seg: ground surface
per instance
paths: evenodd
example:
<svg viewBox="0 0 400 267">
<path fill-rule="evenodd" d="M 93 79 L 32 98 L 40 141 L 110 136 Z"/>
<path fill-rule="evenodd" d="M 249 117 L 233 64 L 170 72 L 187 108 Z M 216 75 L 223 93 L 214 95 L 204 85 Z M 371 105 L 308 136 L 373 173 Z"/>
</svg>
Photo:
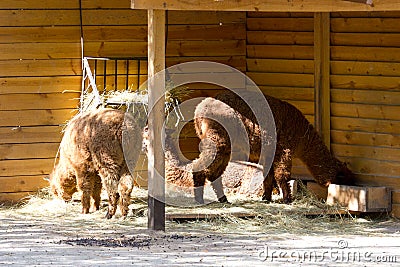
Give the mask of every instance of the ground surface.
<svg viewBox="0 0 400 267">
<path fill-rule="evenodd" d="M 400 221 L 383 216 L 371 218 L 357 218 L 345 216 L 304 216 L 308 212 L 326 208 L 322 205 L 299 200 L 290 206 L 276 203 L 266 204 L 256 200 L 248 201 L 240 199 L 233 201 L 232 205 L 213 204 L 203 207 L 185 209 L 168 207 L 167 212 L 205 213 L 210 212 L 225 214 L 213 219 L 183 222 L 167 222 L 166 232 L 151 232 L 146 229 L 145 199 L 140 197 L 133 200 L 131 207 L 133 211 L 127 219 L 116 218 L 104 220 L 105 208 L 100 211 L 87 215 L 80 214 L 80 202 L 66 204 L 61 201 L 44 198 L 35 198 L 23 207 L 13 208 L 0 208 L 0 265 L 29 266 L 49 265 L 68 266 L 229 266 L 314 266 L 400 266 Z M 239 219 L 228 214 L 237 211 L 257 213 L 257 217 L 250 219 Z"/>
</svg>

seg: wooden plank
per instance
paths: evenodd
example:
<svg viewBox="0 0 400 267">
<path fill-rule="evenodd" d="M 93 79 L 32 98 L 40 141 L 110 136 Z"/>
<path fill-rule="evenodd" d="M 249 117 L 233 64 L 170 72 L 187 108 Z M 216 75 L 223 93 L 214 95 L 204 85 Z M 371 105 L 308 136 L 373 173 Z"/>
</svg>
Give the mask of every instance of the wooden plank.
<svg viewBox="0 0 400 267">
<path fill-rule="evenodd" d="M 247 13 L 247 17 L 250 18 L 271 18 L 269 17 L 278 18 L 296 17 L 302 18 L 306 17 L 313 18 L 313 13 L 307 12 L 262 12 L 252 11 L 248 11 Z"/>
<path fill-rule="evenodd" d="M 254 44 L 277 45 L 313 45 L 313 33 L 309 32 L 294 32 L 272 31 L 247 31 L 247 40 L 248 44 Z"/>
<path fill-rule="evenodd" d="M 206 25 L 172 25 L 168 26 L 168 40 L 200 40 L 204 41 L 217 40 L 246 40 L 246 26 L 243 22 L 242 24 L 236 23 L 238 24 L 228 24 Z"/>
<path fill-rule="evenodd" d="M 299 60 L 277 59 L 260 59 L 256 58 L 256 59 L 251 58 L 247 60 L 247 72 L 263 72 L 276 73 L 274 72 L 281 73 L 299 73 L 314 74 L 314 60 Z"/>
<path fill-rule="evenodd" d="M 229 24 L 246 23 L 246 12 L 224 12 L 202 11 L 174 11 L 172 10 L 168 12 L 168 25 L 210 25 Z"/>
<path fill-rule="evenodd" d="M 344 117 L 364 118 L 371 119 L 392 120 L 396 120 L 400 121 L 400 106 L 390 105 L 372 105 L 339 103 L 331 103 L 331 111 L 333 116 Z"/>
<path fill-rule="evenodd" d="M 388 148 L 372 146 L 340 144 L 332 144 L 331 149 L 336 156 L 343 157 L 350 157 L 367 158 L 379 161 L 380 160 L 391 161 L 395 161 L 400 162 L 400 148 Z"/>
<path fill-rule="evenodd" d="M 50 158 L 54 158 L 56 155 L 59 148 L 59 143 L 34 143 L 32 144 L 4 144 L 0 145 L 0 160 L 21 159 L 29 159 Z"/>
<path fill-rule="evenodd" d="M 351 90 L 331 89 L 331 96 L 332 102 L 345 103 L 369 104 L 386 105 L 396 105 L 400 103 L 400 91 L 385 91 L 363 90 Z"/>
<path fill-rule="evenodd" d="M 247 18 L 247 29 L 250 31 L 277 31 L 298 32 L 313 32 L 313 18 Z"/>
<path fill-rule="evenodd" d="M 2 60 L 17 59 L 21 60 L 26 59 L 50 59 L 73 58 L 78 58 L 80 51 L 80 45 L 78 41 L 74 43 L 22 43 L 0 44 L 0 49 L 3 53 L 0 54 L 0 59 Z"/>
<path fill-rule="evenodd" d="M 246 56 L 244 55 L 229 55 L 231 56 L 227 56 L 205 57 L 201 57 L 200 59 L 202 60 L 209 61 L 213 61 L 219 63 L 225 64 L 233 67 L 244 72 L 246 71 Z M 170 57 L 170 56 L 166 58 L 166 66 L 170 66 L 181 63 L 199 60 L 199 58 L 200 57 Z"/>
<path fill-rule="evenodd" d="M 332 11 L 331 16 L 335 18 L 387 18 L 392 18 L 399 17 L 400 12 L 396 11 L 388 11 L 382 12 L 378 11 L 372 12 L 352 11 L 354 12 L 333 12 Z"/>
<path fill-rule="evenodd" d="M 400 41 L 400 33 L 385 33 L 379 32 L 381 33 L 331 33 L 331 44 L 335 46 L 366 46 L 371 47 L 369 46 L 384 47 L 395 47 L 399 45 Z"/>
<path fill-rule="evenodd" d="M 314 51 L 313 46 L 295 45 L 247 45 L 247 54 L 248 58 L 260 58 L 281 59 L 313 59 Z"/>
<path fill-rule="evenodd" d="M 400 147 L 400 136 L 391 134 L 382 134 L 370 132 L 343 131 L 331 130 L 331 135 L 332 143 L 343 144 L 363 145 L 370 146 L 388 147 L 392 148 L 396 148 Z"/>
<path fill-rule="evenodd" d="M 45 142 L 49 143 L 54 142 L 60 142 L 62 134 L 61 135 L 62 127 L 58 126 L 40 126 L 36 127 L 0 127 L 0 144 L 11 144 L 16 143 L 20 144 L 27 143 L 38 143 Z"/>
<path fill-rule="evenodd" d="M 330 147 L 330 118 L 331 114 L 330 105 L 330 20 L 329 13 L 314 13 L 314 67 L 315 109 L 315 126 L 321 137 L 324 143 L 328 147 Z"/>
<path fill-rule="evenodd" d="M 148 87 L 149 97 L 149 106 L 151 111 L 148 117 L 149 133 L 148 162 L 149 177 L 148 186 L 148 229 L 165 231 L 165 183 L 163 178 L 165 177 L 165 161 L 164 152 L 161 148 L 163 143 L 161 139 L 161 134 L 164 121 L 164 101 L 158 101 L 164 96 L 165 86 L 165 73 L 157 78 L 156 74 L 165 69 L 165 56 L 166 52 L 165 43 L 165 30 L 166 16 L 165 11 L 155 10 L 148 10 L 148 53 L 149 57 L 148 64 L 148 70 L 149 78 L 155 78 L 149 81 Z"/>
<path fill-rule="evenodd" d="M 162 0 L 154 0 L 150 1 L 142 0 L 131 0 L 131 8 L 138 9 L 153 9 L 176 10 L 208 10 L 231 11 L 271 11 L 298 12 L 322 12 L 345 11 L 375 11 L 396 10 L 400 10 L 400 2 L 397 0 L 375 0 L 372 5 L 365 4 L 364 2 L 354 1 L 328 0 L 322 2 L 315 0 L 295 0 L 288 2 L 283 2 L 279 0 L 272 0 L 260 1 L 256 0 L 239 2 L 234 0 L 222 1 L 199 0 L 193 1 L 174 0 L 167 3 Z"/>
<path fill-rule="evenodd" d="M 26 176 L 4 177 L 0 177 L 0 182 L 1 186 L 0 189 L 0 193 L 4 193 L 29 192 L 36 191 L 49 185 L 48 181 L 44 180 L 44 179 L 43 175 L 35 175 L 31 176 Z"/>
<path fill-rule="evenodd" d="M 373 174 L 357 173 L 356 180 L 355 179 L 356 184 L 360 185 L 371 186 L 385 186 L 396 190 L 400 188 L 400 180 L 398 176 L 390 176 L 384 173 L 380 175 L 378 174 Z"/>
<path fill-rule="evenodd" d="M 215 213 L 217 214 L 209 213 L 170 213 L 166 214 L 166 220 L 173 221 L 203 220 L 207 219 L 220 218 L 226 216 L 231 216 L 239 218 L 253 218 L 259 215 L 253 213 L 247 212 L 228 212 L 226 213 Z"/>
<path fill-rule="evenodd" d="M 79 2 L 75 1 L 70 1 L 63 3 L 58 1 L 50 0 L 38 0 L 34 1 L 18 0 L 3 0 L 0 5 L 0 9 L 43 9 L 44 6 L 50 9 L 79 9 Z M 107 0 L 82 0 L 82 8 L 106 8 L 111 9 L 126 8 L 130 8 L 130 2 L 126 1 L 111 2 Z"/>
<path fill-rule="evenodd" d="M 396 218 L 400 218 L 400 204 L 392 204 L 392 210 L 391 215 Z"/>
<path fill-rule="evenodd" d="M 312 181 L 308 181 L 307 184 L 307 190 L 311 192 L 316 198 L 322 200 L 322 201 L 326 201 L 328 194 L 328 188 L 324 186 L 322 186 L 317 183 Z"/>
<path fill-rule="evenodd" d="M 332 18 L 331 28 L 332 32 L 364 33 L 400 33 L 400 17 L 396 18 L 373 18 L 370 17 L 366 18 Z"/>
<path fill-rule="evenodd" d="M 29 94 L 4 94 L 0 96 L 0 110 L 16 110 L 49 109 L 72 109 L 78 107 L 79 101 L 80 93 L 68 93 L 63 93 L 49 94 L 45 93 Z"/>
<path fill-rule="evenodd" d="M 0 60 L 0 64 L 1 74 L 4 77 L 14 77 L 53 76 L 78 75 L 78 76 L 82 74 L 81 61 L 80 59 L 48 59 L 44 60 L 14 60 L 4 61 Z M 70 88 L 72 90 L 80 90 L 80 84 L 76 84 L 75 88 L 72 84 Z"/>
<path fill-rule="evenodd" d="M 380 90 L 400 90 L 400 85 L 398 81 L 398 77 L 389 77 L 367 76 L 341 75 L 331 75 L 330 80 L 331 78 L 331 87 L 341 89 L 357 89 Z"/>
<path fill-rule="evenodd" d="M 247 75 L 258 85 L 274 86 L 287 87 L 313 87 L 314 84 L 313 75 L 309 74 L 279 73 L 262 73 L 248 72 Z"/>
<path fill-rule="evenodd" d="M 75 108 L 74 110 L 68 109 L 62 109 L 58 110 L 35 110 L 13 111 L 0 111 L 0 127 L 6 126 L 13 127 L 36 126 L 44 126 L 42 125 L 51 126 L 56 126 L 64 124 L 68 120 L 72 118 L 72 117 L 77 111 Z"/>
<path fill-rule="evenodd" d="M 203 41 L 169 41 L 167 48 L 167 56 L 199 56 L 203 57 L 218 56 L 241 55 L 246 55 L 246 40 L 234 40 L 212 41 Z"/>
<path fill-rule="evenodd" d="M 345 61 L 332 61 L 331 66 L 331 73 L 335 75 L 357 75 L 382 76 L 399 76 L 400 70 L 400 63 L 396 62 L 363 62 L 351 61 L 353 62 Z"/>
<path fill-rule="evenodd" d="M 28 200 L 30 196 L 34 194 L 36 192 L 20 192 L 16 193 L 0 193 L 0 202 L 1 204 L 10 205 L 15 205 L 15 204 L 24 202 Z"/>
<path fill-rule="evenodd" d="M 287 87 L 275 87 L 263 86 L 259 86 L 259 89 L 264 93 L 271 96 L 284 100 L 293 100 L 314 101 L 314 92 L 313 88 L 303 88 L 297 87 L 299 88 Z"/>
<path fill-rule="evenodd" d="M 400 182 L 399 178 L 400 168 L 398 161 L 384 161 L 365 158 L 357 157 L 339 157 L 341 159 L 349 164 L 349 168 L 357 175 L 356 182 L 358 185 L 359 181 L 363 181 L 363 184 L 375 185 L 379 185 L 391 187 L 399 188 Z M 383 178 L 386 177 L 386 180 Z"/>
<path fill-rule="evenodd" d="M 14 70 L 13 75 L 17 77 L 14 77 L 0 78 L 0 95 L 13 93 L 17 94 L 22 93 L 20 94 L 41 93 L 61 93 L 65 91 L 70 92 L 80 93 L 81 91 L 80 84 L 81 80 L 81 76 L 77 76 L 43 77 L 20 77 L 16 76 L 17 74 L 17 70 Z M 2 65 L 0 61 L 0 65 L 10 67 L 16 62 L 12 61 Z M 2 67 L 2 76 L 5 71 Z M 20 71 L 24 67 L 20 66 Z M 27 66 L 32 66 L 28 64 Z"/>
<path fill-rule="evenodd" d="M 380 62 L 378 61 L 391 62 L 400 62 L 400 47 L 365 47 L 343 46 L 331 46 L 331 60 L 358 61 L 374 61 Z"/>
<path fill-rule="evenodd" d="M 328 191 L 327 204 L 330 205 L 339 204 L 344 206 L 352 211 L 369 212 L 383 212 L 390 211 L 391 207 L 391 201 L 390 190 L 385 187 L 365 187 L 349 186 L 332 184 L 328 186 Z"/>
<path fill-rule="evenodd" d="M 392 203 L 395 204 L 400 204 L 400 190 L 393 190 L 392 193 Z"/>
<path fill-rule="evenodd" d="M 369 119 L 355 118 L 339 117 L 331 116 L 331 128 L 335 130 L 347 130 L 365 132 L 379 133 L 392 134 L 400 134 L 400 121 L 390 120 Z"/>
<path fill-rule="evenodd" d="M 15 160 L 6 160 L 0 161 L 0 168 L 2 176 L 11 176 L 34 175 L 48 175 L 53 168 L 55 158 L 51 159 L 37 159 Z"/>
</svg>

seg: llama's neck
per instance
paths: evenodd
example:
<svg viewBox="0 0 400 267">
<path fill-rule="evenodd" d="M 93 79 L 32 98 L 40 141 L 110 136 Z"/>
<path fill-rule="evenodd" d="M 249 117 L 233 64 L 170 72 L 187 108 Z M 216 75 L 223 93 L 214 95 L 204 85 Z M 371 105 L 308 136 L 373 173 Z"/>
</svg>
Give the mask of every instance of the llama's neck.
<svg viewBox="0 0 400 267">
<path fill-rule="evenodd" d="M 170 165 L 171 166 L 180 166 L 184 164 L 184 163 L 179 156 L 180 155 L 178 149 L 177 150 L 177 145 L 173 139 L 169 137 L 170 138 L 166 138 L 165 143 L 165 157 L 166 163 Z"/>
<path fill-rule="evenodd" d="M 337 175 L 339 171 L 342 164 L 339 160 L 335 158 L 331 152 L 328 149 L 314 128 L 310 127 L 309 129 L 308 138 L 301 144 L 302 148 L 301 154 L 299 155 L 300 159 L 304 162 L 318 183 L 322 184 L 328 184 L 335 181 Z"/>
</svg>

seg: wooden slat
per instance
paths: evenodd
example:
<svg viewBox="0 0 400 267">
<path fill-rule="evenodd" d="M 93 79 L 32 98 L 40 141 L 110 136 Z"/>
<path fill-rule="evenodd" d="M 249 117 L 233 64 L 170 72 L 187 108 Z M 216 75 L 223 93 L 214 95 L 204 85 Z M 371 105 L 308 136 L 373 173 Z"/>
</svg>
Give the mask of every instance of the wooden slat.
<svg viewBox="0 0 400 267">
<path fill-rule="evenodd" d="M 299 87 L 313 87 L 314 83 L 313 79 L 313 75 L 309 74 L 303 74 L 271 73 L 260 73 L 250 72 L 246 74 L 258 85 L 278 86 Z"/>
<path fill-rule="evenodd" d="M 331 59 L 334 60 L 360 61 L 374 61 L 395 62 L 400 62 L 400 47 L 362 47 L 340 46 L 331 46 Z"/>
<path fill-rule="evenodd" d="M 400 204 L 392 204 L 392 208 L 391 215 L 396 218 L 400 218 Z"/>
<path fill-rule="evenodd" d="M 343 74 L 348 75 L 359 75 L 380 76 L 400 76 L 400 63 L 396 62 L 359 62 L 355 61 L 351 62 L 345 61 L 332 61 L 331 66 L 331 73 L 335 75 Z"/>
<path fill-rule="evenodd" d="M 400 121 L 388 120 L 367 119 L 355 118 L 338 117 L 332 116 L 331 121 L 332 129 L 339 130 L 346 130 L 357 131 L 377 133 L 396 134 L 400 134 Z"/>
<path fill-rule="evenodd" d="M 396 185 L 398 188 L 400 184 L 399 174 L 400 172 L 400 165 L 398 161 L 384 161 L 365 158 L 349 157 L 350 158 L 341 157 L 341 159 L 349 163 L 349 167 L 352 171 L 356 173 L 358 178 L 357 181 L 363 180 L 365 184 L 375 185 L 390 186 Z M 373 183 L 368 183 L 374 178 L 370 176 L 379 176 L 386 177 L 387 181 L 383 180 L 377 180 Z M 360 175 L 365 175 L 361 178 Z M 369 177 L 370 180 L 365 180 Z"/>
<path fill-rule="evenodd" d="M 282 59 L 313 59 L 313 46 L 295 45 L 289 45 L 285 46 L 279 45 L 247 45 L 247 56 L 250 58 L 259 58 Z"/>
<path fill-rule="evenodd" d="M 389 32 L 400 33 L 400 17 L 398 18 L 332 18 L 331 29 L 334 32 L 346 32 L 355 33 L 359 32 L 374 33 L 374 32 L 379 33 L 387 33 Z"/>
<path fill-rule="evenodd" d="M 0 110 L 4 111 L 7 110 L 21 110 L 44 109 L 72 109 L 78 107 L 79 101 L 80 93 L 57 93 L 53 94 L 41 93 L 35 94 L 5 94 L 0 96 Z"/>
<path fill-rule="evenodd" d="M 29 192 L 30 191 L 26 192 L 8 193 L 0 193 L 0 203 L 7 205 L 14 205 L 17 203 L 23 203 L 23 202 L 28 200 L 31 195 L 34 195 L 35 192 Z"/>
<path fill-rule="evenodd" d="M 205 57 L 200 57 L 202 58 L 196 57 L 167 57 L 166 60 L 166 64 L 167 66 L 171 66 L 177 64 L 187 62 L 198 60 L 213 61 L 219 63 L 225 64 L 233 67 L 241 71 L 245 72 L 246 70 L 246 59 L 245 55 L 229 55 L 231 56 L 227 56 Z"/>
<path fill-rule="evenodd" d="M 393 189 L 399 189 L 400 187 L 400 180 L 398 176 L 394 176 L 390 177 L 391 176 L 384 173 L 382 175 L 378 175 L 368 174 L 358 173 L 356 176 L 356 181 L 355 179 L 356 184 L 362 185 L 375 186 L 386 186 Z"/>
<path fill-rule="evenodd" d="M 392 191 L 392 203 L 395 204 L 400 204 L 400 190 L 396 190 Z"/>
<path fill-rule="evenodd" d="M 204 41 L 217 40 L 246 40 L 246 27 L 244 23 L 240 24 L 238 23 L 236 24 L 228 24 L 206 25 L 181 25 L 177 26 L 173 25 L 168 26 L 168 40 L 200 40 Z"/>
<path fill-rule="evenodd" d="M 349 131 L 345 131 L 331 130 L 331 138 L 333 143 L 342 144 L 364 145 L 369 146 L 389 147 L 394 148 L 400 148 L 400 135 L 386 134 L 382 134 L 376 133 Z"/>
<path fill-rule="evenodd" d="M 332 11 L 331 16 L 337 18 L 387 18 L 392 18 L 399 17 L 400 13 L 397 11 L 390 11 L 380 12 L 382 11 L 368 12 L 354 11 L 352 12 L 333 12 Z"/>
<path fill-rule="evenodd" d="M 15 70 L 11 73 L 9 72 L 8 74 L 12 74 L 16 77 L 0 78 L 0 94 L 21 93 L 21 94 L 28 93 L 26 94 L 35 93 L 61 93 L 65 91 L 79 93 L 81 90 L 80 86 L 81 76 L 50 77 L 17 77 L 19 71 Z M 0 64 L 3 67 L 12 67 L 13 64 L 17 64 L 17 62 L 7 62 L 7 64 Z M 17 68 L 22 71 L 24 66 Z M 26 66 L 32 66 L 32 64 L 23 64 Z M 2 76 L 5 71 L 2 67 Z"/>
<path fill-rule="evenodd" d="M 284 45 L 313 45 L 313 34 L 310 32 L 294 32 L 272 31 L 247 31 L 247 40 L 248 44 L 258 44 L 275 45 L 279 44 Z"/>
<path fill-rule="evenodd" d="M 400 33 L 393 33 L 389 34 L 379 32 L 381 33 L 331 33 L 331 44 L 338 46 L 365 46 L 388 47 L 394 47 L 399 45 L 400 41 Z"/>
<path fill-rule="evenodd" d="M 283 31 L 304 32 L 313 32 L 313 18 L 247 18 L 247 29 L 250 31 Z"/>
<path fill-rule="evenodd" d="M 0 177 L 0 182 L 1 186 L 0 189 L 0 193 L 6 193 L 25 192 L 29 192 L 36 191 L 49 185 L 48 181 L 44 180 L 44 176 L 42 175 L 34 175 L 32 176 L 26 176 L 4 177 Z"/>
<path fill-rule="evenodd" d="M 400 121 L 400 106 L 398 105 L 388 106 L 390 105 L 375 105 L 353 104 L 335 103 L 331 103 L 332 116 L 347 117 L 364 118 L 373 119 L 392 120 L 396 120 Z"/>
<path fill-rule="evenodd" d="M 313 18 L 313 13 L 307 12 L 262 12 L 252 11 L 248 11 L 247 14 L 248 18 L 289 18 L 287 17 L 303 18 L 307 17 L 309 18 Z"/>
<path fill-rule="evenodd" d="M 0 127 L 0 144 L 16 144 L 31 143 L 52 142 L 60 142 L 62 134 L 61 135 L 62 127 L 58 126 L 39 126 L 37 127 Z"/>
<path fill-rule="evenodd" d="M 50 76 L 80 75 L 82 74 L 81 61 L 80 59 L 66 59 L 54 60 L 48 59 L 46 60 L 20 60 L 0 61 L 1 76 L 6 77 L 11 77 Z M 80 84 L 71 84 L 71 90 L 80 90 Z"/>
<path fill-rule="evenodd" d="M 365 11 L 396 10 L 400 10 L 400 2 L 397 0 L 374 0 L 373 5 L 369 5 L 364 2 L 354 1 L 327 0 L 322 2 L 315 0 L 295 0 L 288 2 L 283 2 L 279 0 L 272 0 L 260 1 L 256 0 L 241 2 L 238 3 L 236 0 L 222 1 L 199 0 L 193 1 L 172 0 L 167 3 L 162 0 L 154 0 L 150 1 L 142 0 L 131 0 L 131 7 L 138 9 L 191 10 L 210 10 L 233 11 L 255 11 L 304 12 L 322 12 L 345 11 Z"/>
<path fill-rule="evenodd" d="M 50 9 L 79 9 L 79 2 L 75 1 L 62 2 L 58 1 L 50 0 L 38 0 L 34 1 L 18 0 L 3 0 L 0 5 L 0 9 L 8 9 L 12 8 L 17 9 L 43 9 L 43 7 L 47 7 Z M 130 6 L 129 1 L 123 1 L 111 2 L 108 0 L 82 0 L 82 8 L 105 8 L 109 9 L 122 8 L 129 8 Z"/>
<path fill-rule="evenodd" d="M 50 126 L 52 125 L 57 126 L 63 124 L 73 116 L 78 110 L 69 110 L 61 109 L 59 110 L 35 110 L 13 111 L 0 111 L 0 126 L 8 126 L 12 127 L 27 126 L 43 126 L 45 125 Z"/>
<path fill-rule="evenodd" d="M 363 90 L 351 90 L 331 89 L 331 98 L 332 102 L 345 103 L 373 104 L 384 105 L 397 105 L 400 101 L 400 92 L 392 91 L 385 91 Z"/>
<path fill-rule="evenodd" d="M 314 73 L 314 60 L 297 60 L 275 59 L 247 59 L 247 72 L 267 72 L 272 73 L 276 72 L 281 73 L 305 73 L 310 74 Z"/>
<path fill-rule="evenodd" d="M 329 147 L 330 143 L 330 118 L 331 114 L 330 105 L 330 29 L 330 20 L 329 13 L 314 13 L 314 76 L 315 98 L 315 126 L 326 146 Z"/>
<path fill-rule="evenodd" d="M 206 57 L 215 56 L 246 55 L 246 44 L 245 40 L 226 40 L 224 41 L 206 41 L 208 42 L 200 41 L 172 41 L 168 42 L 167 51 L 167 56 L 202 56 Z"/>
<path fill-rule="evenodd" d="M 313 88 L 305 88 L 281 87 L 277 87 L 259 86 L 262 92 L 268 95 L 284 100 L 297 100 L 310 101 L 314 101 L 314 92 Z"/>
<path fill-rule="evenodd" d="M 399 77 L 390 77 L 368 76 L 341 75 L 331 75 L 330 79 L 331 79 L 331 88 L 348 89 L 358 89 L 379 90 L 400 90 Z"/>
<path fill-rule="evenodd" d="M 59 147 L 59 143 L 34 143 L 32 144 L 8 144 L 0 145 L 0 160 L 21 159 L 30 159 L 51 158 L 55 158 L 56 154 Z"/>
<path fill-rule="evenodd" d="M 0 168 L 2 176 L 9 176 L 32 175 L 48 175 L 53 168 L 54 164 L 54 158 L 52 159 L 38 159 L 16 160 L 6 160 L 0 161 Z"/>
<path fill-rule="evenodd" d="M 400 148 L 386 148 L 371 146 L 350 145 L 344 144 L 331 144 L 331 148 L 335 155 L 342 157 L 353 157 L 366 158 L 375 160 L 394 161 L 400 162 Z"/>
<path fill-rule="evenodd" d="M 211 25 L 245 23 L 246 21 L 246 12 L 225 12 L 203 11 L 174 11 L 172 10 L 168 12 L 168 25 Z"/>
</svg>

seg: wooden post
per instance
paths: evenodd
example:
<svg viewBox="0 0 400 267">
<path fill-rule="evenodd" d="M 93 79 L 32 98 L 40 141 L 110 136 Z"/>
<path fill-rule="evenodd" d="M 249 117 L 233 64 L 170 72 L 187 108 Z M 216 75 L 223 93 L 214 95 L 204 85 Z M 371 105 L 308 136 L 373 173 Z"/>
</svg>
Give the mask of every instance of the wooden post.
<svg viewBox="0 0 400 267">
<path fill-rule="evenodd" d="M 148 10 L 148 81 L 149 107 L 152 108 L 148 118 L 149 134 L 148 161 L 148 228 L 154 230 L 160 230 L 165 231 L 165 185 L 164 181 L 165 173 L 165 167 L 163 145 L 161 137 L 162 128 L 164 121 L 164 107 L 165 103 L 164 99 L 165 85 L 165 75 L 155 74 L 165 69 L 165 11 L 159 10 Z M 152 80 L 151 77 L 158 77 Z"/>
<path fill-rule="evenodd" d="M 325 144 L 330 148 L 330 13 L 314 13 L 314 79 L 315 101 L 315 127 L 320 134 Z"/>
</svg>

